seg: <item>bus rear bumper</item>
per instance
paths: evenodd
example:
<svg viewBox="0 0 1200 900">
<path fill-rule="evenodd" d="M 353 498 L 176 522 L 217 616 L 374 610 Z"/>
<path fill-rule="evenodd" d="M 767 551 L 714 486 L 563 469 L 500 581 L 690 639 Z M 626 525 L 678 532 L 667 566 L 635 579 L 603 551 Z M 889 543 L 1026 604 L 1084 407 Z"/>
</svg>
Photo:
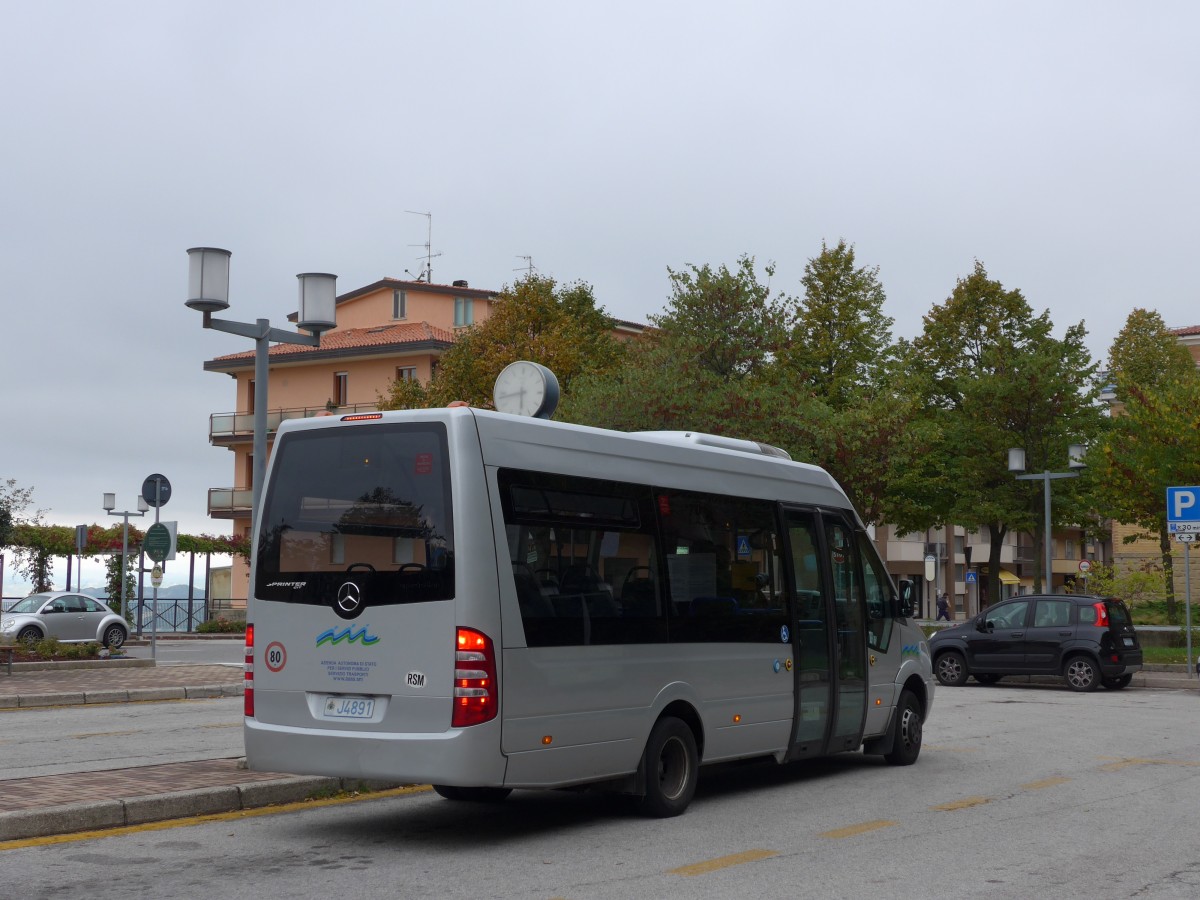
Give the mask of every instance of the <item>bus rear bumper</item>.
<svg viewBox="0 0 1200 900">
<path fill-rule="evenodd" d="M 414 783 L 430 783 L 472 787 L 503 786 L 507 761 L 499 752 L 498 722 L 432 734 L 343 732 L 272 725 L 249 717 L 243 721 L 247 767 L 251 770 L 303 775 L 312 775 Z"/>
</svg>

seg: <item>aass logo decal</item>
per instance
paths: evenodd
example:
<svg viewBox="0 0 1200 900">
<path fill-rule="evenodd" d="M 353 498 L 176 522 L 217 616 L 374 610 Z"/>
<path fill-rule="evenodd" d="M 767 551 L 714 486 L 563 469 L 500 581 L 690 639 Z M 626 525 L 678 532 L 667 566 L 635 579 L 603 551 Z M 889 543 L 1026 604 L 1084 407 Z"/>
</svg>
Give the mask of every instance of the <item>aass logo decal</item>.
<svg viewBox="0 0 1200 900">
<path fill-rule="evenodd" d="M 368 632 L 369 626 L 364 626 L 356 631 L 352 626 L 340 629 L 332 628 L 320 634 L 316 639 L 315 647 L 320 647 L 327 644 L 334 645 L 344 643 L 360 643 L 365 646 L 373 645 L 381 639 L 377 636 L 371 636 Z"/>
</svg>

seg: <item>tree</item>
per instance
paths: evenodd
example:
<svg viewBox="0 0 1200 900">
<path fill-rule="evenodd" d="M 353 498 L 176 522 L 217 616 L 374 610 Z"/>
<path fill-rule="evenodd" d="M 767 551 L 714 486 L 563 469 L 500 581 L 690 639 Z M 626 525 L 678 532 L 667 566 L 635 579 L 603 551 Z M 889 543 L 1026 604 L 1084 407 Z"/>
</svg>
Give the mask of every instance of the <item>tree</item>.
<svg viewBox="0 0 1200 900">
<path fill-rule="evenodd" d="M 972 274 L 959 280 L 949 298 L 925 316 L 923 333 L 901 349 L 907 374 L 903 389 L 926 409 L 924 422 L 911 430 L 908 458 L 912 464 L 898 474 L 889 497 L 887 518 L 908 532 L 951 523 L 986 525 L 989 538 L 989 573 L 998 572 L 1003 540 L 1010 529 L 1040 533 L 1041 492 L 1030 483 L 1017 481 L 1007 469 L 1007 448 L 1025 447 L 1030 471 L 1048 469 L 1066 463 L 1068 443 L 1085 442 L 1104 426 L 1091 383 L 1095 368 L 1083 344 L 1086 333 L 1081 323 L 1068 329 L 1063 340 L 1055 340 L 1047 311 L 1036 316 L 1021 293 L 989 278 L 983 264 L 976 261 Z M 1079 503 L 1065 502 L 1068 490 L 1059 490 L 1056 522 L 1080 521 Z M 990 602 L 999 600 L 999 582 L 989 578 Z"/>
<path fill-rule="evenodd" d="M 854 248 L 841 239 L 832 250 L 823 241 L 821 253 L 807 262 L 802 280 L 806 296 L 796 305 L 786 348 L 781 353 L 782 360 L 814 394 L 835 409 L 848 409 L 862 396 L 875 393 L 892 351 L 891 327 L 894 321 L 882 313 L 886 296 L 878 278 L 878 268 L 856 267 Z"/>
<path fill-rule="evenodd" d="M 393 381 L 379 405 L 384 409 L 424 408 L 445 405 L 454 400 L 464 400 L 474 406 L 491 408 L 494 379 L 507 364 L 522 358 L 543 364 L 553 370 L 565 395 L 579 376 L 613 366 L 623 356 L 623 346 L 613 335 L 615 321 L 597 306 L 591 287 L 580 282 L 560 287 L 552 277 L 532 275 L 499 292 L 489 319 L 460 333 L 455 343 L 440 359 L 438 369 L 427 386 L 413 381 Z"/>
<path fill-rule="evenodd" d="M 720 381 L 732 381 L 761 374 L 782 344 L 786 333 L 784 308 L 780 301 L 772 297 L 769 285 L 759 282 L 753 257 L 743 254 L 733 272 L 723 265 L 715 270 L 708 265 L 690 265 L 679 271 L 668 269 L 672 289 L 665 312 L 649 318 L 663 333 L 663 341 L 693 368 L 710 373 Z M 764 267 L 768 282 L 774 273 L 773 263 Z"/>
<path fill-rule="evenodd" d="M 664 314 L 649 316 L 655 327 L 631 343 L 620 365 L 597 370 L 578 380 L 572 392 L 565 392 L 561 418 L 578 423 L 620 430 L 692 430 L 769 441 L 782 435 L 790 404 L 795 407 L 790 386 L 777 381 L 772 360 L 784 337 L 784 308 L 758 276 L 753 258 L 743 254 L 735 268 L 690 265 L 679 271 L 668 269 L 671 291 Z M 766 266 L 768 279 L 774 269 Z"/>
<path fill-rule="evenodd" d="M 1200 377 L 1188 351 L 1178 343 L 1156 312 L 1135 309 L 1114 341 L 1108 359 L 1110 377 L 1115 379 L 1117 403 L 1107 436 L 1097 453 L 1088 455 L 1095 468 L 1102 495 L 1113 518 L 1141 529 L 1125 538 L 1130 543 L 1140 539 L 1158 540 L 1169 621 L 1179 622 L 1174 586 L 1174 571 L 1165 500 L 1167 487 L 1200 483 Z"/>
<path fill-rule="evenodd" d="M 25 521 L 24 512 L 32 503 L 33 495 L 33 488 L 21 488 L 15 479 L 9 478 L 0 483 L 0 547 L 10 546 L 14 538 L 14 528 Z M 32 516 L 35 521 L 39 519 L 41 510 Z"/>
</svg>

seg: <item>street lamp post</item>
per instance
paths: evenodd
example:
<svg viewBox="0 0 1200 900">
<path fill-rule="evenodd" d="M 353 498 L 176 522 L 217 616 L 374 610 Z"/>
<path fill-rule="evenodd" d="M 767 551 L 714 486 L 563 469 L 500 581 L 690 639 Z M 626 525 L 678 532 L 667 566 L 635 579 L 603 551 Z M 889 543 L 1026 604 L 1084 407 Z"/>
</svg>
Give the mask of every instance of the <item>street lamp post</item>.
<svg viewBox="0 0 1200 900">
<path fill-rule="evenodd" d="M 123 618 L 128 619 L 127 598 L 127 568 L 129 519 L 130 515 L 144 516 L 149 509 L 149 505 L 143 497 L 139 496 L 137 502 L 138 512 L 127 511 L 115 512 L 115 493 L 103 493 L 103 507 L 110 516 L 123 516 L 123 540 L 121 578 L 121 614 Z"/>
<path fill-rule="evenodd" d="M 1083 445 L 1073 444 L 1068 448 L 1069 467 L 1071 471 L 1063 473 L 1054 473 L 1047 470 L 1040 473 L 1020 475 L 1015 476 L 1017 480 L 1042 480 L 1044 485 L 1044 561 L 1045 571 L 1044 592 L 1052 593 L 1052 583 L 1051 484 L 1051 480 L 1079 477 L 1080 471 L 1087 466 L 1082 459 L 1085 449 Z M 1025 472 L 1025 450 L 1021 448 L 1009 448 L 1008 453 L 1008 470 L 1014 472 Z"/>
<path fill-rule="evenodd" d="M 258 516 L 267 456 L 267 410 L 268 406 L 269 348 L 271 342 L 296 344 L 317 347 L 323 332 L 335 327 L 336 276 L 325 273 L 299 273 L 299 302 L 298 327 L 310 333 L 303 334 L 271 328 L 268 319 L 257 319 L 254 325 L 214 318 L 212 314 L 228 309 L 230 251 L 216 248 L 200 247 L 189 249 L 189 291 L 186 306 L 203 313 L 203 327 L 250 338 L 255 341 L 255 375 L 252 492 L 252 531 Z"/>
</svg>

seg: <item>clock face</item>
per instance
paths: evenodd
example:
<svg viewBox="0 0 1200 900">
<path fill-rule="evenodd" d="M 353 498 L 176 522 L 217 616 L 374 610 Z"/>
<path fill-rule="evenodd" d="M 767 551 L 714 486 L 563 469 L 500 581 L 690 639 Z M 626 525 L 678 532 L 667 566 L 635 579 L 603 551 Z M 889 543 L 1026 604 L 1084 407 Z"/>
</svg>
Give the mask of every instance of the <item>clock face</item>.
<svg viewBox="0 0 1200 900">
<path fill-rule="evenodd" d="M 553 412 L 558 400 L 558 384 L 552 373 L 544 367 L 528 361 L 517 361 L 506 367 L 496 379 L 493 398 L 495 408 L 499 411 L 517 415 L 548 418 Z"/>
</svg>

